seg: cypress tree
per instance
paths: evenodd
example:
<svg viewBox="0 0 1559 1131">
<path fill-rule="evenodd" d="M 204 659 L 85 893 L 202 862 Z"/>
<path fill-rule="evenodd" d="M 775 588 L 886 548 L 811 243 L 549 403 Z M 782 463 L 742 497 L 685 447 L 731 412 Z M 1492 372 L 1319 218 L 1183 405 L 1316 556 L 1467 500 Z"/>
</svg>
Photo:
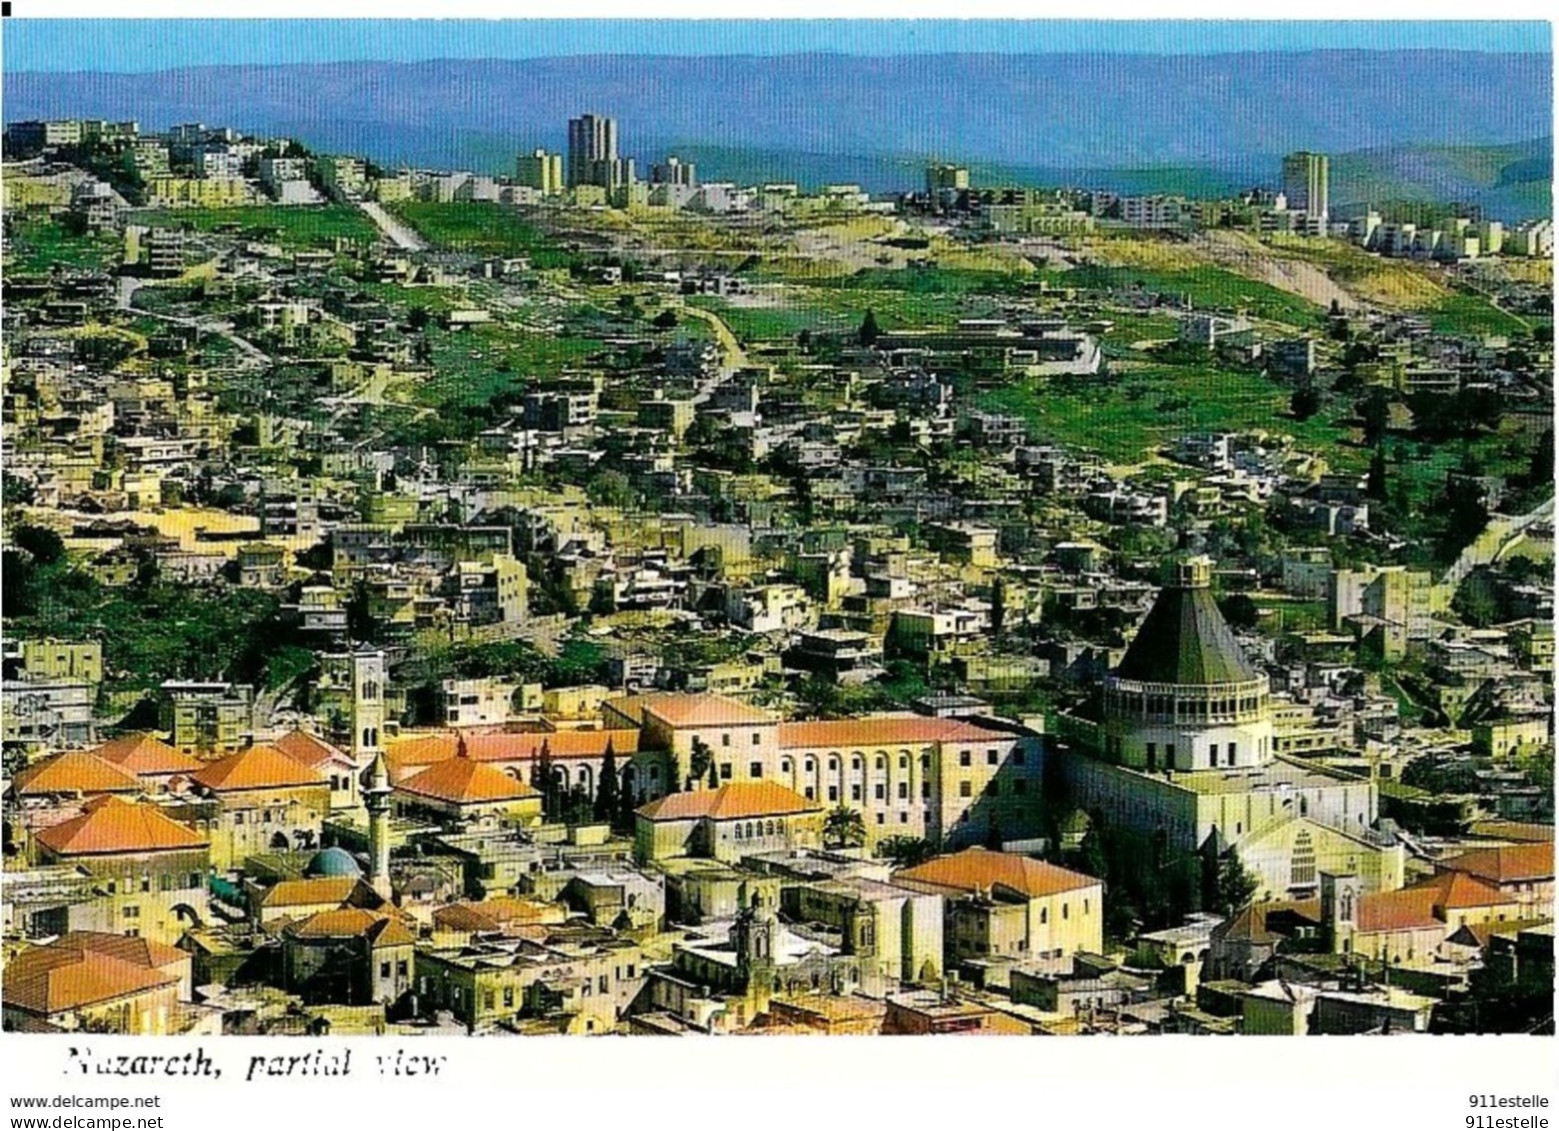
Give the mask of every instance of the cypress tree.
<svg viewBox="0 0 1559 1131">
<path fill-rule="evenodd" d="M 593 809 L 594 817 L 598 820 L 613 820 L 618 811 L 620 790 L 613 742 L 609 739 L 605 751 Z"/>
</svg>

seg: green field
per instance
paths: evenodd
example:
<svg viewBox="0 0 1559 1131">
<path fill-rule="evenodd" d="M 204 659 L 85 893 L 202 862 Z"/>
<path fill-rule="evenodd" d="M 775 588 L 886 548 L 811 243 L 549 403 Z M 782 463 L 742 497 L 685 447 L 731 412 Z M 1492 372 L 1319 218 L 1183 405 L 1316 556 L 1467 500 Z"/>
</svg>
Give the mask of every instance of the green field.
<svg viewBox="0 0 1559 1131">
<path fill-rule="evenodd" d="M 45 274 L 55 265 L 77 269 L 105 269 L 111 267 L 121 255 L 122 243 L 112 235 L 75 234 L 69 231 L 60 222 L 45 218 L 20 216 L 9 219 L 10 231 L 7 268 L 14 275 Z"/>
<path fill-rule="evenodd" d="M 271 240 L 291 248 L 330 247 L 337 238 L 359 243 L 371 243 L 380 235 L 374 223 L 357 208 L 347 205 L 330 204 L 318 206 L 250 206 L 229 208 L 140 211 L 133 214 L 132 223 L 151 226 L 187 228 L 204 232 L 230 228 L 253 238 Z"/>
<path fill-rule="evenodd" d="M 1447 296 L 1424 313 L 1436 331 L 1470 336 L 1499 335 L 1510 336 L 1527 332 L 1526 323 L 1496 307 L 1481 296 L 1463 293 L 1456 293 Z"/>
<path fill-rule="evenodd" d="M 1032 422 L 1035 434 L 1044 441 L 1094 450 L 1112 461 L 1135 463 L 1184 433 L 1212 430 L 1264 430 L 1293 436 L 1302 447 L 1324 452 L 1333 463 L 1363 466 L 1366 454 L 1340 448 L 1348 433 L 1320 415 L 1302 423 L 1287 415 L 1291 391 L 1256 374 L 1182 367 L 1152 367 L 1114 378 L 1065 381 L 1025 380 L 977 395 L 978 407 L 1020 415 Z"/>
<path fill-rule="evenodd" d="M 560 247 L 544 232 L 512 207 L 490 202 L 461 202 L 447 203 L 404 201 L 388 206 L 388 210 L 407 223 L 432 244 L 472 253 L 528 258 L 537 269 L 565 268 L 575 263 L 575 257 Z"/>
<path fill-rule="evenodd" d="M 604 343 L 597 339 L 530 333 L 494 322 L 457 332 L 429 330 L 434 376 L 417 387 L 416 402 L 434 408 L 471 409 L 486 405 L 496 397 L 538 384 L 556 376 L 562 368 L 580 363 L 603 348 Z"/>
<path fill-rule="evenodd" d="M 1306 328 L 1318 325 L 1321 309 L 1299 296 L 1215 267 L 1199 267 L 1180 269 L 1155 269 L 1085 265 L 1066 272 L 1047 272 L 1046 277 L 1054 283 L 1084 290 L 1109 290 L 1136 288 L 1172 297 L 1182 296 L 1198 309 L 1228 311 L 1243 310 L 1250 316 Z"/>
</svg>

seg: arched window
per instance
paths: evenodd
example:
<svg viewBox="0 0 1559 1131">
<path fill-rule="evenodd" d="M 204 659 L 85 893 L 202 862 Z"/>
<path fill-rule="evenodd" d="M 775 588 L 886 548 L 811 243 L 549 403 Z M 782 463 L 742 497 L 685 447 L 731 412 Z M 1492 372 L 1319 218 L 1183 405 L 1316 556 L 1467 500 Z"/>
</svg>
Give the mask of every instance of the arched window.
<svg viewBox="0 0 1559 1131">
<path fill-rule="evenodd" d="M 1040 913 L 1040 920 L 1041 924 L 1046 924 L 1048 921 L 1048 908 L 1042 907 Z"/>
<path fill-rule="evenodd" d="M 815 771 L 815 761 L 811 757 L 805 758 L 804 769 L 806 773 L 810 774 Z"/>
<path fill-rule="evenodd" d="M 1301 829 L 1296 836 L 1291 854 L 1290 887 L 1306 887 L 1314 884 L 1316 880 L 1317 857 L 1309 829 Z"/>
<path fill-rule="evenodd" d="M 887 768 L 887 762 L 886 757 L 882 755 L 877 755 L 875 762 L 875 768 L 880 771 L 885 771 Z"/>
<path fill-rule="evenodd" d="M 774 836 L 776 832 L 776 828 L 774 820 L 770 819 L 767 823 L 767 830 L 766 835 L 770 836 Z"/>
<path fill-rule="evenodd" d="M 857 755 L 852 758 L 851 767 L 854 770 L 860 770 L 862 766 L 862 761 L 861 756 Z"/>
<path fill-rule="evenodd" d="M 899 768 L 902 770 L 909 770 L 909 753 L 901 750 L 899 758 Z"/>
<path fill-rule="evenodd" d="M 1069 918 L 1069 905 L 1066 903 L 1062 903 L 1062 917 L 1064 921 Z"/>
<path fill-rule="evenodd" d="M 792 775 L 794 770 L 794 763 L 789 757 L 781 759 L 781 773 L 784 775 Z"/>
<path fill-rule="evenodd" d="M 737 823 L 734 828 L 734 839 L 744 839 L 743 834 L 743 826 L 739 823 Z"/>
<path fill-rule="evenodd" d="M 839 761 L 837 757 L 830 757 L 828 761 L 828 768 L 831 772 L 839 770 Z"/>
</svg>

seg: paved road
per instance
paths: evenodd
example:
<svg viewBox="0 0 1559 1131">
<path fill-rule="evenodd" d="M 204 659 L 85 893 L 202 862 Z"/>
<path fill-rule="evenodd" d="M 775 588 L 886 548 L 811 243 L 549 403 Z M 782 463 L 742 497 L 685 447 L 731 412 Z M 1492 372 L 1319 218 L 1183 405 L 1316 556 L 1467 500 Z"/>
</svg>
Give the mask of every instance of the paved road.
<svg viewBox="0 0 1559 1131">
<path fill-rule="evenodd" d="M 133 295 L 148 281 L 121 276 L 118 295 L 118 305 L 120 309 L 142 317 L 154 318 L 174 324 L 188 326 L 204 332 L 217 334 L 227 339 L 244 354 L 249 361 L 259 364 L 270 364 L 271 358 L 267 353 L 233 331 L 233 323 L 212 319 L 197 319 L 156 312 L 133 307 Z"/>
<path fill-rule="evenodd" d="M 358 206 L 398 248 L 408 251 L 419 251 L 426 250 L 427 245 L 411 228 L 392 217 L 377 202 L 360 200 Z"/>
<path fill-rule="evenodd" d="M 1551 497 L 1531 511 L 1521 516 L 1493 515 L 1483 532 L 1467 547 L 1443 577 L 1441 584 L 1453 589 L 1477 567 L 1497 562 L 1507 551 L 1529 528 L 1553 517 L 1555 500 Z"/>
<path fill-rule="evenodd" d="M 725 366 L 731 369 L 744 368 L 750 363 L 739 341 L 726 322 L 714 312 L 698 307 L 682 304 L 678 308 L 682 314 L 702 320 L 709 324 L 713 330 L 725 353 Z"/>
</svg>

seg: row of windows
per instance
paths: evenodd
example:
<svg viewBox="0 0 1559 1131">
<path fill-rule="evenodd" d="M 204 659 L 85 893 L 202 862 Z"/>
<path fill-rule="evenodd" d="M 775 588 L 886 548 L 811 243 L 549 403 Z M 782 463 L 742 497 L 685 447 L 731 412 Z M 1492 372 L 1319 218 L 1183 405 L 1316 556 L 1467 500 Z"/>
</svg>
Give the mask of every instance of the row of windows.
<svg viewBox="0 0 1559 1131">
<path fill-rule="evenodd" d="M 156 881 L 156 889 L 162 892 L 169 892 L 177 890 L 200 889 L 204 883 L 203 873 L 191 872 L 186 875 L 171 873 L 160 873 Z M 151 874 L 144 874 L 138 879 L 132 875 L 125 875 L 121 881 L 111 879 L 106 882 L 107 894 L 130 894 L 138 890 L 143 893 L 151 893 L 154 889 L 154 882 Z"/>
</svg>

